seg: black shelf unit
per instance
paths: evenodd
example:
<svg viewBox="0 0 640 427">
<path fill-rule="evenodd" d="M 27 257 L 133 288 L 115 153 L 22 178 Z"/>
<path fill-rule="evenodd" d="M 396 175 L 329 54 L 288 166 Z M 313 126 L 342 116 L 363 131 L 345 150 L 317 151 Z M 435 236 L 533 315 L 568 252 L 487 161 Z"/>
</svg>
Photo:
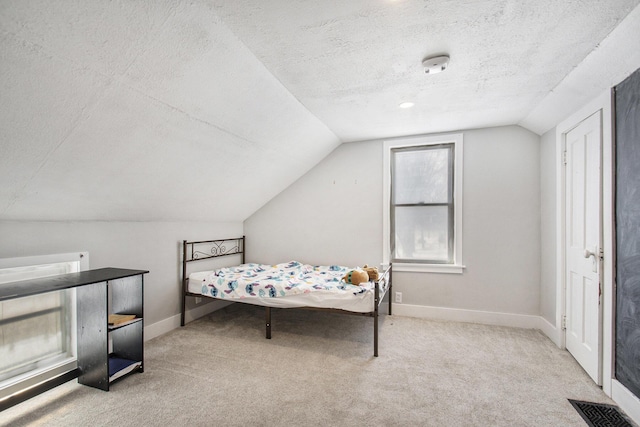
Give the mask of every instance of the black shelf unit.
<svg viewBox="0 0 640 427">
<path fill-rule="evenodd" d="M 0 301 L 3 301 L 67 289 L 77 288 L 77 368 L 32 388 L 27 391 L 0 401 L 0 411 L 75 378 L 82 384 L 108 391 L 111 377 L 109 370 L 109 357 L 115 356 L 133 361 L 138 364 L 127 374 L 144 371 L 143 353 L 143 341 L 144 312 L 143 303 L 144 275 L 150 271 L 113 268 L 103 268 L 43 278 L 27 280 L 3 284 L 0 288 Z M 124 314 L 136 314 L 135 320 L 114 326 L 108 326 L 108 317 L 109 313 Z"/>
<path fill-rule="evenodd" d="M 127 276 L 115 278 L 91 285 L 78 288 L 77 292 L 78 332 L 78 367 L 81 373 L 78 379 L 78 383 L 108 391 L 114 375 L 112 357 L 137 363 L 137 367 L 126 374 L 144 371 L 143 356 L 143 272 Z M 108 321 L 109 314 L 135 314 L 135 320 L 121 325 L 109 326 Z"/>
</svg>

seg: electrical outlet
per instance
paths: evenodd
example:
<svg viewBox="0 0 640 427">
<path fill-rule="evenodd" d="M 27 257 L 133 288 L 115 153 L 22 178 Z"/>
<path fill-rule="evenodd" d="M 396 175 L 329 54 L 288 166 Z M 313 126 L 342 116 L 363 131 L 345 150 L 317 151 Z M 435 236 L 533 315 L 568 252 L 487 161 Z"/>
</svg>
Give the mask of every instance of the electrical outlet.
<svg viewBox="0 0 640 427">
<path fill-rule="evenodd" d="M 202 302 L 202 298 L 200 297 L 195 297 L 195 304 L 200 304 Z"/>
<path fill-rule="evenodd" d="M 395 292 L 395 302 L 398 303 L 402 303 L 402 293 L 400 292 Z"/>
</svg>

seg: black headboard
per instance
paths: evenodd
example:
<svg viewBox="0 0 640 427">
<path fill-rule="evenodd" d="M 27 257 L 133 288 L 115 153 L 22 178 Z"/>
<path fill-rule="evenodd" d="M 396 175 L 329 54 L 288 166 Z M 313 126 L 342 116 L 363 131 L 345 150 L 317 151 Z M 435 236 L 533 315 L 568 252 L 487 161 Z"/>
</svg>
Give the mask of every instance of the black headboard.
<svg viewBox="0 0 640 427">
<path fill-rule="evenodd" d="M 187 263 L 197 261 L 226 256 L 234 255 L 238 254 L 241 255 L 241 263 L 245 263 L 245 236 L 236 238 L 196 241 L 191 241 L 183 240 L 182 261 L 182 277 L 183 293 L 187 293 Z"/>
<path fill-rule="evenodd" d="M 615 88 L 616 132 L 616 201 L 615 205 L 616 231 L 616 300 L 615 341 L 615 378 L 640 398 L 640 70 L 638 70 Z"/>
<path fill-rule="evenodd" d="M 185 323 L 186 303 L 186 296 L 197 296 L 199 295 L 189 293 L 188 288 L 187 263 L 220 257 L 235 255 L 241 255 L 241 264 L 245 264 L 245 236 L 235 238 L 194 241 L 183 240 L 182 249 L 182 278 L 181 282 L 182 292 L 182 301 L 181 324 L 183 327 Z"/>
<path fill-rule="evenodd" d="M 240 254 L 242 257 L 242 263 L 244 263 L 245 236 L 236 238 L 199 241 L 190 242 L 186 240 L 183 241 L 183 264 L 190 262 L 219 257 Z"/>
</svg>

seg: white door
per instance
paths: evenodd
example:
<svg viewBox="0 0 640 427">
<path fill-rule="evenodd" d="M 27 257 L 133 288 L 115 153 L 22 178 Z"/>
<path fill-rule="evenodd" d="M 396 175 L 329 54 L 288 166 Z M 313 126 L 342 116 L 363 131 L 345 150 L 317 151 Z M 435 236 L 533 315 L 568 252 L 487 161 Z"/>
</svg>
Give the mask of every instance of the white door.
<svg viewBox="0 0 640 427">
<path fill-rule="evenodd" d="M 597 112 L 583 121 L 566 135 L 566 233 L 565 237 L 566 257 L 565 293 L 566 309 L 566 348 L 597 384 L 601 385 L 601 352 L 602 338 L 601 283 L 601 204 L 602 196 L 601 187 L 601 150 L 602 144 L 601 121 L 601 112 Z"/>
</svg>

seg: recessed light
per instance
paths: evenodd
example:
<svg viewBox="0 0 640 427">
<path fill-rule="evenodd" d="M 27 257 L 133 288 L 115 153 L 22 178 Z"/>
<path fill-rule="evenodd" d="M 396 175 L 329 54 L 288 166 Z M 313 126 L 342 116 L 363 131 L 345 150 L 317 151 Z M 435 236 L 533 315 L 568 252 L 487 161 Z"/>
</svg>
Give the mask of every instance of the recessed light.
<svg viewBox="0 0 640 427">
<path fill-rule="evenodd" d="M 414 106 L 414 103 L 412 102 L 404 102 L 400 104 L 399 103 L 399 108 L 403 108 L 404 109 L 410 108 Z"/>
</svg>

